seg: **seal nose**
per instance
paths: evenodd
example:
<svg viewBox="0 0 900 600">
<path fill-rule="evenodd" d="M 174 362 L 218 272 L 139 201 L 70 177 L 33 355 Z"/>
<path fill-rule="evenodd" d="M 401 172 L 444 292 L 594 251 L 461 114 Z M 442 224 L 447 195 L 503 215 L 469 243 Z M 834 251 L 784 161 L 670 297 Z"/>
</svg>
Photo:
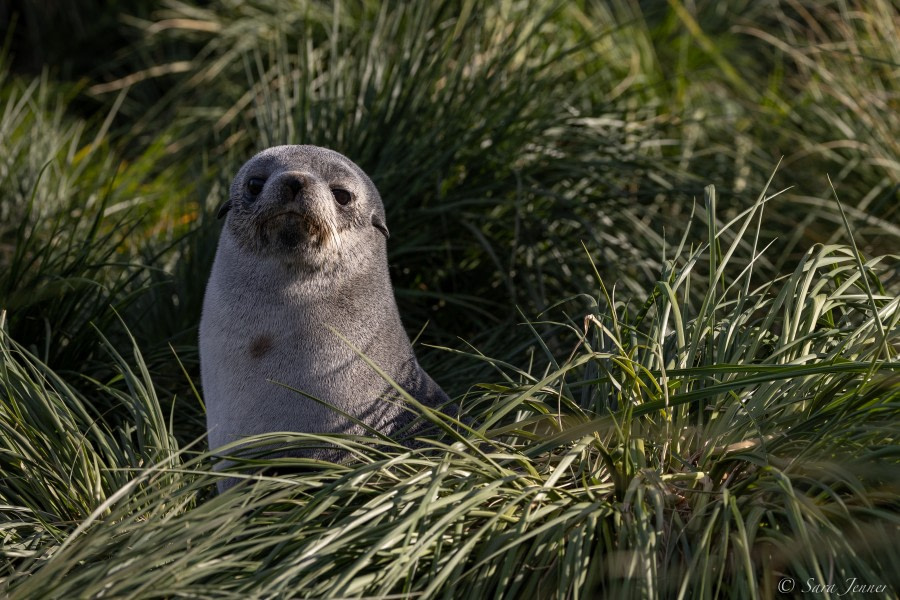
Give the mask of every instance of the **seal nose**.
<svg viewBox="0 0 900 600">
<path fill-rule="evenodd" d="M 296 197 L 307 183 L 306 177 L 300 174 L 294 173 L 289 173 L 282 176 L 281 183 L 289 193 L 288 197 L 291 199 L 297 198 Z"/>
</svg>

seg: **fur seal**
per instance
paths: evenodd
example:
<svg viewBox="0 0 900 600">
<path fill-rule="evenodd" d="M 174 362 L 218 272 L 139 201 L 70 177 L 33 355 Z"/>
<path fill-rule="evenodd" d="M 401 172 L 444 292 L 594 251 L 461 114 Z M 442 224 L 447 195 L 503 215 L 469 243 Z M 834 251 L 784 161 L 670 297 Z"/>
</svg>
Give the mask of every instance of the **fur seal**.
<svg viewBox="0 0 900 600">
<path fill-rule="evenodd" d="M 397 400 L 396 391 L 333 331 L 339 332 L 420 402 L 434 408 L 449 402 L 446 394 L 419 365 L 401 321 L 391 285 L 387 259 L 387 229 L 383 204 L 375 185 L 357 165 L 336 151 L 308 145 L 283 145 L 264 150 L 245 163 L 234 178 L 228 199 L 218 213 L 226 218 L 204 299 L 199 336 L 202 385 L 206 402 L 209 441 L 211 449 L 252 434 L 281 431 L 366 434 L 365 429 L 334 410 L 283 386 L 290 386 L 329 404 L 388 436 L 412 422 L 414 415 Z M 307 453 L 316 458 L 333 458 L 325 448 Z"/>
</svg>

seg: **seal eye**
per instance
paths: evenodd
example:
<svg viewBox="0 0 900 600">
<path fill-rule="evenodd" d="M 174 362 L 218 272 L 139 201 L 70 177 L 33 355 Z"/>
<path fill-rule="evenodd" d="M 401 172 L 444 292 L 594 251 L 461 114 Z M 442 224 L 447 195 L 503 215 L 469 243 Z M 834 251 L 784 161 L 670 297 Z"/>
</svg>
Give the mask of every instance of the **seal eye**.
<svg viewBox="0 0 900 600">
<path fill-rule="evenodd" d="M 353 197 L 349 191 L 343 189 L 337 188 L 332 188 L 332 193 L 335 199 L 341 206 L 345 206 L 351 202 Z"/>
<path fill-rule="evenodd" d="M 254 177 L 249 179 L 246 184 L 247 190 L 250 196 L 254 197 L 258 195 L 262 190 L 265 182 L 263 179 Z"/>
</svg>

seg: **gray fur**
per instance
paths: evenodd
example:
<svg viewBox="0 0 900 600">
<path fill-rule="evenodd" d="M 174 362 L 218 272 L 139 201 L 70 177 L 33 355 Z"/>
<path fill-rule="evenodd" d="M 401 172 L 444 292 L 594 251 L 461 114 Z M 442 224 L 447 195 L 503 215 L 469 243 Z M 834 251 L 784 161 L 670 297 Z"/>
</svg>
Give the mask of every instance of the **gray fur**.
<svg viewBox="0 0 900 600">
<path fill-rule="evenodd" d="M 328 327 L 341 333 L 422 403 L 435 407 L 448 401 L 445 392 L 420 368 L 400 319 L 389 277 L 386 248 L 388 234 L 383 204 L 373 183 L 359 167 L 337 152 L 312 146 L 277 146 L 257 154 L 238 171 L 231 188 L 230 197 L 220 212 L 226 219 L 206 292 L 200 326 L 200 358 L 211 449 L 252 434 L 283 431 L 365 434 L 364 429 L 332 410 L 274 382 L 280 382 L 329 403 L 382 432 L 392 434 L 412 419 L 390 386 Z M 339 205 L 331 191 L 334 186 L 351 192 L 353 200 L 345 206 Z M 254 198 L 247 188 L 251 177 L 266 180 L 261 192 Z"/>
</svg>

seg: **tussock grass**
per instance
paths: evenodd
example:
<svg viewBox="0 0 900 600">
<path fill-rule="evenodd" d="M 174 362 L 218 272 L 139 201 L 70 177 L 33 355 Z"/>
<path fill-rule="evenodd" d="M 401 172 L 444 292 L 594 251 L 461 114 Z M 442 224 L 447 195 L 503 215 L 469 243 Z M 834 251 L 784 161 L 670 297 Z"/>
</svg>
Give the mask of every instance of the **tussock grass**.
<svg viewBox="0 0 900 600">
<path fill-rule="evenodd" d="M 0 303 L 9 313 L 8 326 L 17 339 L 27 340 L 30 350 L 55 366 L 79 370 L 90 360 L 97 345 L 91 323 L 106 330 L 116 321 L 111 306 L 124 311 L 151 281 L 150 265 L 156 264 L 172 236 L 161 224 L 150 226 L 150 217 L 165 213 L 161 200 L 173 201 L 166 182 L 151 169 L 162 148 L 152 145 L 139 160 L 125 164 L 109 149 L 108 130 L 115 117 L 115 109 L 93 123 L 67 115 L 68 97 L 55 89 L 45 77 L 27 84 L 11 77 L 0 59 L 0 82 L 5 109 L 0 114 L 0 136 L 3 140 L 0 167 Z"/>
<path fill-rule="evenodd" d="M 751 597 L 766 593 L 780 576 L 822 580 L 853 578 L 895 586 L 899 466 L 896 460 L 900 299 L 883 288 L 894 258 L 864 259 L 845 246 L 813 247 L 791 274 L 757 287 L 751 285 L 754 260 L 734 277 L 725 276 L 745 237 L 754 238 L 766 195 L 733 223 L 715 219 L 715 191 L 706 190 L 707 245 L 676 250 L 640 312 L 620 311 L 601 282 L 588 309 L 564 323 L 572 350 L 517 365 L 471 354 L 494 365 L 499 375 L 459 399 L 478 431 L 430 441 L 414 452 L 363 438 L 339 440 L 356 458 L 343 465 L 296 459 L 255 459 L 241 469 L 250 478 L 220 496 L 213 495 L 212 454 L 174 443 L 137 346 L 128 360 L 109 348 L 129 392 L 97 385 L 128 409 L 129 419 L 106 426 L 65 382 L 4 334 L 3 388 L 8 396 L 4 431 L 3 473 L 14 473 L 3 490 L 7 514 L 4 580 L 11 597 L 91 595 L 247 595 L 298 594 L 315 597 L 404 594 L 492 597 L 594 597 L 597 593 L 642 597 Z M 256 443 L 317 444 L 320 436 L 287 433 L 256 438 Z M 279 467 L 278 476 L 267 476 L 264 467 Z"/>
</svg>

